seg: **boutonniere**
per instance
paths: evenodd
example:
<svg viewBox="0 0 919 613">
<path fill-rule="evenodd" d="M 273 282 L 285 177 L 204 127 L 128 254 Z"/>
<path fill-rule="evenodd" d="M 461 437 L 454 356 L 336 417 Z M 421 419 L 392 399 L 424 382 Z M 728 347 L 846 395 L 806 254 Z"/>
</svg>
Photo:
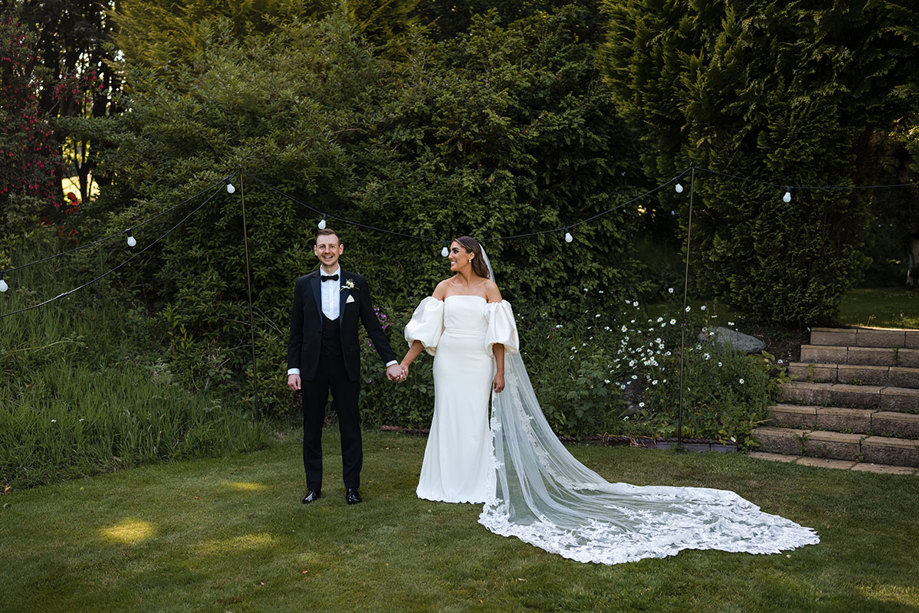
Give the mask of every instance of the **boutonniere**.
<svg viewBox="0 0 919 613">
<path fill-rule="evenodd" d="M 349 279 L 345 281 L 344 285 L 341 286 L 340 291 L 341 291 L 347 288 L 347 289 L 352 290 L 352 291 L 356 289 L 356 287 L 353 280 Z"/>
</svg>

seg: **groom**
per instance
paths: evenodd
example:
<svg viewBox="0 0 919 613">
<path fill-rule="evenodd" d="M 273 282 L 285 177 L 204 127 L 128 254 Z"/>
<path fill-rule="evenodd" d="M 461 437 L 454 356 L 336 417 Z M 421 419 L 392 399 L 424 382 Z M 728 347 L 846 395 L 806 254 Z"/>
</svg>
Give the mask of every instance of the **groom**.
<svg viewBox="0 0 919 613">
<path fill-rule="evenodd" d="M 344 484 L 347 504 L 360 503 L 359 482 L 362 459 L 360 419 L 358 407 L 360 367 L 359 357 L 358 320 L 363 324 L 378 353 L 387 365 L 387 377 L 391 380 L 402 380 L 402 371 L 373 310 L 367 281 L 364 277 L 341 269 L 338 261 L 344 249 L 336 232 L 329 228 L 318 231 L 314 251 L 320 262 L 320 269 L 297 279 L 291 316 L 288 350 L 288 387 L 294 391 L 302 389 L 302 402 L 304 419 L 303 458 L 306 475 L 307 491 L 301 503 L 308 504 L 320 498 L 322 485 L 322 461 L 321 438 L 327 400 L 330 389 L 339 420 Z"/>
</svg>

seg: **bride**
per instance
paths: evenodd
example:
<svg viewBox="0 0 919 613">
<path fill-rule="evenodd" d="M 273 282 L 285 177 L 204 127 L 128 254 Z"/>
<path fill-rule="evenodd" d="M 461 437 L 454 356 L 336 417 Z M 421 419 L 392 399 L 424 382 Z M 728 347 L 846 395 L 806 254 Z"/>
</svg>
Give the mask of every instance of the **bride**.
<svg viewBox="0 0 919 613">
<path fill-rule="evenodd" d="M 485 503 L 478 522 L 497 534 L 517 537 L 525 542 L 576 561 L 610 564 L 674 555 L 684 549 L 711 549 L 762 554 L 773 553 L 819 542 L 815 531 L 778 516 L 768 514 L 733 492 L 706 488 L 647 486 L 608 482 L 576 460 L 559 441 L 544 418 L 519 353 L 519 339 L 510 303 L 503 301 L 484 251 L 475 238 L 463 237 L 453 240 L 448 257 L 454 276 L 441 282 L 418 306 L 404 332 L 410 348 L 401 363 L 405 377 L 414 359 L 424 350 L 434 355 L 435 409 L 417 490 L 418 497 L 434 501 Z"/>
</svg>

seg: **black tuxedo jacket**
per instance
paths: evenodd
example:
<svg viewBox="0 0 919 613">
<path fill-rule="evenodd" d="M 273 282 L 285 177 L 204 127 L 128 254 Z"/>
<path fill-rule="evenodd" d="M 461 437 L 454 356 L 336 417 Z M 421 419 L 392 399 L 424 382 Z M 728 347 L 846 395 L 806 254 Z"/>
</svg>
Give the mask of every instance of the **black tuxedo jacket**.
<svg viewBox="0 0 919 613">
<path fill-rule="evenodd" d="M 339 326 L 345 367 L 350 380 L 358 382 L 360 374 L 360 347 L 358 337 L 358 321 L 362 322 L 384 364 L 397 359 L 374 312 L 368 285 L 364 277 L 340 269 L 339 287 Z M 295 286 L 287 356 L 288 368 L 299 368 L 302 380 L 309 381 L 315 378 L 321 354 L 323 319 L 320 285 L 320 274 L 318 270 L 297 279 Z"/>
</svg>

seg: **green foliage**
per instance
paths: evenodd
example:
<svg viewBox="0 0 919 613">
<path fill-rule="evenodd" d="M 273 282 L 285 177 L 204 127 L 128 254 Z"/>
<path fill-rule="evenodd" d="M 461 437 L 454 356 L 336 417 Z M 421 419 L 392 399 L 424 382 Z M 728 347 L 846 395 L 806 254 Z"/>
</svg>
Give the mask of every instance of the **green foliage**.
<svg viewBox="0 0 919 613">
<path fill-rule="evenodd" d="M 158 354 L 156 321 L 119 298 L 124 289 L 101 282 L 91 290 L 45 306 L 0 319 L 0 431 L 0 483 L 21 487 L 157 461 L 251 449 L 264 446 L 267 436 L 263 426 L 252 421 L 250 406 L 202 389 L 190 394 L 173 376 L 174 369 Z M 68 261 L 57 259 L 9 274 L 10 291 L 0 295 L 0 312 L 8 313 L 37 303 L 69 288 L 75 272 L 85 272 Z M 30 243 L 29 248 L 14 251 L 16 262 L 32 261 L 64 246 L 55 240 L 43 250 Z"/>
<path fill-rule="evenodd" d="M 587 298 L 593 305 L 560 318 L 547 309 L 531 308 L 515 309 L 524 361 L 541 408 L 556 435 L 582 437 L 606 433 L 670 437 L 677 434 L 679 398 L 681 329 L 677 306 L 667 305 L 670 314 L 649 317 L 637 301 L 623 301 L 624 308 L 612 306 L 598 293 Z M 780 371 L 769 354 L 749 356 L 694 340 L 703 328 L 718 325 L 718 317 L 703 305 L 689 315 L 687 323 L 683 436 L 735 442 L 742 447 L 750 446 L 752 429 L 762 421 Z M 369 343 L 364 343 L 362 408 L 365 424 L 425 428 L 430 424 L 435 399 L 430 356 L 423 354 L 412 367 L 407 382 L 396 384 L 384 380 L 382 365 Z M 412 313 L 408 312 L 392 317 L 380 312 L 381 322 L 397 339 Z"/>
<path fill-rule="evenodd" d="M 119 3 L 111 15 L 117 27 L 113 39 L 129 63 L 135 66 L 143 66 L 165 76 L 180 74 L 186 64 L 207 63 L 205 54 L 212 50 L 212 38 L 216 31 L 221 31 L 233 40 L 242 41 L 253 34 L 262 35 L 284 28 L 284 24 L 301 21 L 318 21 L 331 15 L 345 20 L 356 34 L 364 37 L 378 45 L 385 45 L 412 26 L 413 20 L 411 14 L 418 0 L 361 0 L 345 2 L 326 0 L 307 2 L 296 0 L 184 0 L 179 2 L 164 0 L 127 0 Z"/>
<path fill-rule="evenodd" d="M 668 177 L 691 163 L 775 183 L 795 185 L 841 185 L 870 183 L 874 173 L 866 169 L 877 142 L 871 135 L 884 132 L 916 110 L 914 58 L 919 50 L 916 13 L 892 2 L 840 4 L 817 8 L 784 2 L 663 3 L 635 0 L 609 4 L 610 35 L 601 55 L 602 69 L 622 115 L 642 130 L 644 168 L 651 176 Z M 792 203 L 784 203 L 778 188 L 696 173 L 693 265 L 700 288 L 731 303 L 745 314 L 766 320 L 801 324 L 833 319 L 844 291 L 858 281 L 863 267 L 869 203 L 862 192 L 794 191 Z M 669 196 L 661 205 L 669 209 L 675 200 Z"/>
<path fill-rule="evenodd" d="M 278 391 L 293 279 L 317 266 L 311 251 L 319 212 L 431 240 L 422 242 L 337 223 L 345 248 L 343 266 L 369 277 L 378 304 L 395 314 L 407 312 L 449 272 L 438 256 L 443 241 L 464 233 L 485 239 L 504 294 L 518 305 L 530 301 L 561 311 L 581 302 L 578 286 L 605 287 L 610 300 L 630 287 L 641 289 L 639 266 L 631 257 L 630 238 L 639 222 L 632 210 L 620 210 L 572 230 L 576 241 L 567 245 L 559 232 L 499 242 L 488 238 L 557 228 L 622 204 L 637 191 L 623 186 L 620 173 L 629 166 L 628 136 L 615 118 L 607 92 L 593 66 L 593 45 L 581 40 L 583 11 L 569 6 L 555 14 L 539 14 L 503 29 L 494 18 L 477 20 L 469 36 L 436 44 L 414 31 L 405 57 L 383 59 L 340 17 L 284 26 L 239 40 L 230 22 L 217 20 L 201 42 L 205 50 L 194 63 L 176 66 L 171 80 L 129 63 L 131 113 L 93 124 L 112 145 L 105 160 L 113 184 L 101 193 L 96 206 L 110 215 L 107 231 L 123 230 L 136 221 L 175 205 L 233 169 L 245 169 L 231 177 L 239 190 L 233 197 L 222 192 L 184 226 L 153 248 L 124 275 L 158 313 L 171 304 L 166 329 L 179 369 L 218 362 L 235 374 L 227 385 L 241 387 L 241 373 L 249 369 L 245 261 L 242 245 L 241 194 L 245 196 L 253 288 L 258 326 L 260 388 Z M 141 246 L 186 215 L 200 198 L 134 233 Z M 191 376 L 225 379 L 220 369 L 201 368 Z M 313 207 L 300 206 L 262 184 L 262 180 Z M 283 413 L 289 405 L 283 401 L 268 410 Z"/>
</svg>

